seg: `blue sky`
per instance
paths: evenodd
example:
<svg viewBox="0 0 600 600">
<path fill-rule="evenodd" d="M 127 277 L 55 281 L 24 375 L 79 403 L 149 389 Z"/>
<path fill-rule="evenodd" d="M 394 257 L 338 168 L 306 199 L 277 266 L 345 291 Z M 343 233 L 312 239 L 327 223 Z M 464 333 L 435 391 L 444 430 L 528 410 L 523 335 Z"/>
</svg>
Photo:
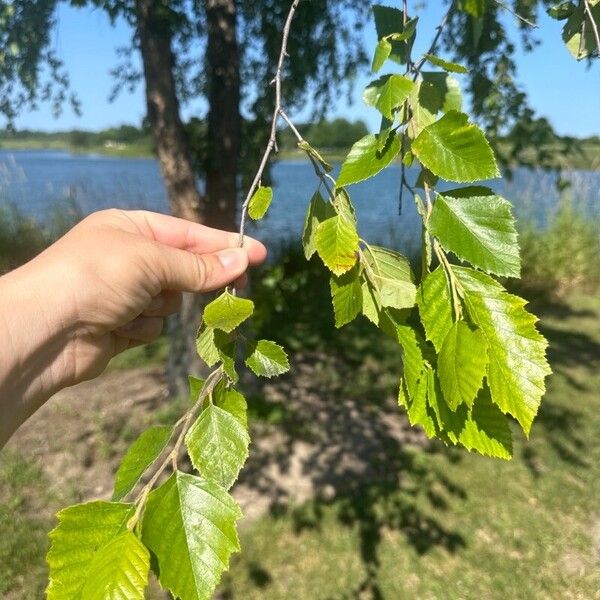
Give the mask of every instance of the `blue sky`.
<svg viewBox="0 0 600 600">
<path fill-rule="evenodd" d="M 112 85 L 110 70 L 117 62 L 116 48 L 127 44 L 132 34 L 128 25 L 121 21 L 112 27 L 102 10 L 78 9 L 60 4 L 58 16 L 58 27 L 53 36 L 52 46 L 64 61 L 70 74 L 73 89 L 77 91 L 82 102 L 83 115 L 79 118 L 67 108 L 58 119 L 53 118 L 49 107 L 43 105 L 36 111 L 26 111 L 16 120 L 17 127 L 50 130 L 74 128 L 98 129 L 123 123 L 139 124 L 145 112 L 145 106 L 142 85 L 133 93 L 122 93 L 115 102 L 109 103 L 108 98 Z M 590 69 L 583 63 L 576 63 L 560 39 L 561 24 L 544 15 L 535 34 L 543 42 L 534 52 L 527 54 L 519 51 L 517 58 L 521 83 L 529 95 L 532 106 L 542 115 L 547 117 L 559 133 L 579 136 L 600 135 L 600 64 L 596 64 Z M 353 102 L 349 105 L 344 94 L 332 109 L 331 116 L 345 116 L 349 118 L 363 118 L 373 130 L 378 127 L 379 119 L 375 111 L 364 106 L 361 100 L 362 87 L 369 81 L 367 75 L 360 78 L 355 87 Z M 427 44 L 441 15 L 442 8 L 440 2 L 428 2 L 426 8 L 420 11 L 419 37 L 415 50 L 422 51 Z M 183 109 L 184 117 L 203 113 L 204 105 L 198 103 Z M 365 33 L 366 48 L 373 48 L 375 43 L 374 27 L 369 25 Z M 507 14 L 506 23 L 517 35 L 513 17 Z"/>
</svg>

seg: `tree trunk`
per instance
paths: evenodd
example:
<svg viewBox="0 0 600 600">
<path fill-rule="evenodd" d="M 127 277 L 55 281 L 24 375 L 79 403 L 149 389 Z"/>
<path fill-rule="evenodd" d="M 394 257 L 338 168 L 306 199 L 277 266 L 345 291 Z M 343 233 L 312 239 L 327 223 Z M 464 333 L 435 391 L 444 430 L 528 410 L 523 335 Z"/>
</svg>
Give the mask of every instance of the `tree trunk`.
<svg viewBox="0 0 600 600">
<path fill-rule="evenodd" d="M 206 190 L 209 201 L 204 208 L 205 223 L 224 229 L 235 230 L 236 224 L 238 164 L 240 151 L 240 62 L 236 24 L 237 18 L 235 0 L 205 0 L 207 23 L 207 44 L 206 59 L 207 63 L 209 111 L 208 116 L 208 158 L 205 166 L 206 180 Z"/>
<path fill-rule="evenodd" d="M 174 76 L 174 58 L 171 45 L 172 37 L 168 3 L 154 0 L 136 0 L 137 25 L 145 77 L 147 110 L 161 170 L 165 184 L 171 210 L 174 215 L 194 221 L 202 221 L 204 203 L 198 191 L 185 131 L 180 116 Z M 185 294 L 182 309 L 177 317 L 170 319 L 169 330 L 171 344 L 169 356 L 168 375 L 170 394 L 177 396 L 187 396 L 187 374 L 199 373 L 201 366 L 195 351 L 195 335 L 203 304 L 201 295 Z"/>
<path fill-rule="evenodd" d="M 175 61 L 172 48 L 171 12 L 166 0 L 135 0 L 138 30 L 145 77 L 147 109 L 159 161 L 172 213 L 177 216 L 223 229 L 234 230 L 236 225 L 238 159 L 240 150 L 240 64 L 236 25 L 237 18 L 235 0 L 205 0 L 207 23 L 207 71 L 209 86 L 208 144 L 210 157 L 205 165 L 206 195 L 203 199 L 198 192 L 185 131 L 180 116 L 174 73 Z M 187 394 L 187 376 L 191 373 L 198 373 L 201 367 L 195 351 L 196 329 L 203 306 L 202 297 L 197 295 L 185 295 L 181 313 L 169 323 L 171 346 L 169 356 L 169 388 L 171 394 L 181 396 Z"/>
</svg>

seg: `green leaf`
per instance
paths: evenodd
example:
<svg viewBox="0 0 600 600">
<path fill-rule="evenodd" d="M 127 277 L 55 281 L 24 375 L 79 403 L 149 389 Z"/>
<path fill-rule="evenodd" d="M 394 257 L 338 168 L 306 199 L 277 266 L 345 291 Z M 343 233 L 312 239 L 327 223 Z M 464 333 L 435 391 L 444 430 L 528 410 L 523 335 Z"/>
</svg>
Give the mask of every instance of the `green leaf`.
<svg viewBox="0 0 600 600">
<path fill-rule="evenodd" d="M 336 215 L 319 224 L 316 235 L 316 248 L 325 265 L 336 275 L 340 275 L 352 268 L 356 262 L 357 258 L 358 246 L 359 240 L 356 225 L 343 215 Z"/>
<path fill-rule="evenodd" d="M 51 546 L 47 556 L 49 568 L 49 584 L 47 590 L 47 600 L 69 600 L 79 598 L 90 574 L 90 567 L 98 551 L 125 530 L 128 519 L 131 518 L 133 505 L 129 504 L 98 501 L 69 507 L 57 513 L 59 524 L 50 534 Z"/>
<path fill-rule="evenodd" d="M 236 344 L 234 340 L 229 340 L 219 345 L 219 357 L 222 363 L 223 370 L 232 383 L 236 384 L 239 378 L 236 369 Z"/>
<path fill-rule="evenodd" d="M 228 568 L 231 554 L 240 550 L 239 541 L 236 529 L 236 522 L 241 516 L 241 510 L 232 497 L 216 484 L 192 475 L 176 472 L 160 487 L 150 494 L 143 518 L 142 537 L 143 541 L 157 559 L 159 582 L 180 600 L 210 600 L 223 572 Z"/>
<path fill-rule="evenodd" d="M 489 400 L 489 392 L 485 387 L 481 390 L 471 410 L 464 404 L 459 406 L 456 412 L 451 411 L 442 397 L 438 380 L 434 371 L 430 369 L 427 373 L 428 381 L 427 396 L 429 405 L 433 410 L 439 430 L 439 435 L 445 443 L 459 444 L 465 447 L 470 451 L 474 450 L 484 455 L 506 459 L 510 459 L 512 455 L 512 438 L 507 419 L 497 407 Z"/>
<path fill-rule="evenodd" d="M 585 10 L 584 3 L 580 2 L 573 12 L 569 15 L 568 19 L 563 28 L 562 37 L 569 51 L 578 61 L 593 56 L 600 56 L 600 48 L 598 48 L 594 29 L 591 25 L 589 15 Z M 596 29 L 600 32 L 600 0 L 588 0 L 588 4 Z"/>
<path fill-rule="evenodd" d="M 313 196 L 309 204 L 306 215 L 302 239 L 304 254 L 308 261 L 316 251 L 316 234 L 319 224 L 335 215 L 335 211 L 331 203 L 324 201 L 318 189 Z"/>
<path fill-rule="evenodd" d="M 468 122 L 467 115 L 453 111 L 449 111 L 439 120 L 423 129 L 419 135 L 414 141 L 411 148 L 423 165 L 436 175 L 445 180 L 463 182 L 470 182 L 475 180 L 496 177 L 500 175 L 493 153 L 482 131 L 476 126 Z"/>
<path fill-rule="evenodd" d="M 426 363 L 421 350 L 421 343 L 412 327 L 405 325 L 397 325 L 396 330 L 396 335 L 402 349 L 403 371 L 403 381 L 400 388 L 398 402 L 406 407 L 409 421 L 412 426 L 420 425 L 429 439 L 437 434 L 435 417 L 427 402 L 427 371 L 430 367 Z"/>
<path fill-rule="evenodd" d="M 149 552 L 132 531 L 124 531 L 97 551 L 90 565 L 88 576 L 80 597 L 86 600 L 144 600 L 144 591 L 147 585 L 150 566 L 150 559 Z"/>
<path fill-rule="evenodd" d="M 219 360 L 219 350 L 216 344 L 215 337 L 216 330 L 214 328 L 203 326 L 200 330 L 196 340 L 196 349 L 199 356 L 209 367 L 214 366 Z"/>
<path fill-rule="evenodd" d="M 416 138 L 424 128 L 434 123 L 437 115 L 440 111 L 447 112 L 451 110 L 460 111 L 462 106 L 462 96 L 459 82 L 453 77 L 443 72 L 424 72 L 421 79 L 417 83 L 410 96 L 408 102 L 411 109 L 411 119 L 409 123 L 408 132 L 412 139 Z"/>
<path fill-rule="evenodd" d="M 222 380 L 214 387 L 212 394 L 212 400 L 214 405 L 231 414 L 248 430 L 247 409 L 247 404 L 246 400 L 242 394 L 233 388 L 227 385 L 226 381 Z"/>
<path fill-rule="evenodd" d="M 509 413 L 518 420 L 527 436 L 545 390 L 544 378 L 552 372 L 546 360 L 547 341 L 535 328 L 536 318 L 525 310 L 526 301 L 507 292 L 501 285 L 486 274 L 465 267 L 453 267 L 453 270 L 463 289 L 465 306 L 471 321 L 481 330 L 487 342 L 489 359 L 487 379 L 493 401 L 505 413 Z"/>
<path fill-rule="evenodd" d="M 557 20 L 563 20 L 568 18 L 576 9 L 576 5 L 569 0 L 561 2 L 547 9 L 547 14 L 551 17 Z"/>
<path fill-rule="evenodd" d="M 457 63 L 445 60 L 435 55 L 431 54 L 426 54 L 425 57 L 427 61 L 433 65 L 441 68 L 449 72 L 462 73 L 468 73 L 468 69 L 462 65 Z"/>
<path fill-rule="evenodd" d="M 132 491 L 142 475 L 160 455 L 167 445 L 172 433 L 172 428 L 168 426 L 156 426 L 148 429 L 142 433 L 130 447 L 124 457 L 116 473 L 114 490 L 112 500 L 119 501 Z"/>
<path fill-rule="evenodd" d="M 445 339 L 453 325 L 452 301 L 449 286 L 446 275 L 441 265 L 425 277 L 419 288 L 417 295 L 417 303 L 421 320 L 424 327 L 427 339 L 432 342 L 435 349 L 439 354 Z"/>
<path fill-rule="evenodd" d="M 400 151 L 400 138 L 392 130 L 384 130 L 379 135 L 370 134 L 357 141 L 352 147 L 346 159 L 342 165 L 337 181 L 338 187 L 362 181 L 375 175 L 391 163 Z"/>
<path fill-rule="evenodd" d="M 330 283 L 335 319 L 335 326 L 339 328 L 355 319 L 361 311 L 363 306 L 362 295 L 362 289 L 357 266 L 339 277 L 332 276 Z"/>
<path fill-rule="evenodd" d="M 400 109 L 414 88 L 414 83 L 409 79 L 401 75 L 386 75 L 370 83 L 364 91 L 363 98 L 366 104 L 374 107 L 390 121 L 394 120 L 396 111 Z"/>
<path fill-rule="evenodd" d="M 463 321 L 455 322 L 445 339 L 438 357 L 438 375 L 444 399 L 454 412 L 463 403 L 470 407 L 473 403 L 482 386 L 488 363 L 486 340 L 480 330 L 473 330 Z"/>
<path fill-rule="evenodd" d="M 335 189 L 334 194 L 333 206 L 335 207 L 335 212 L 346 218 L 356 224 L 356 216 L 355 209 L 347 192 L 342 186 Z"/>
<path fill-rule="evenodd" d="M 377 327 L 379 325 L 381 305 L 378 292 L 363 271 L 361 277 L 362 314 Z"/>
<path fill-rule="evenodd" d="M 254 193 L 250 200 L 248 207 L 248 215 L 255 220 L 259 220 L 263 218 L 267 211 L 273 199 L 273 191 L 271 187 L 259 186 Z"/>
<path fill-rule="evenodd" d="M 460 443 L 469 450 L 475 450 L 481 454 L 508 460 L 512 458 L 513 449 L 511 432 L 507 419 L 496 405 L 491 402 L 488 389 L 484 388 L 480 393 L 475 402 L 459 438 Z"/>
<path fill-rule="evenodd" d="M 333 168 L 331 164 L 324 159 L 320 153 L 307 142 L 304 140 L 298 143 L 299 148 L 304 151 L 311 157 L 318 162 L 325 171 L 327 173 L 331 172 Z"/>
<path fill-rule="evenodd" d="M 435 115 L 440 111 L 447 112 L 454 110 L 460 112 L 462 109 L 462 96 L 460 84 L 457 79 L 447 73 L 439 72 L 425 72 L 421 73 L 423 90 L 429 89 L 431 93 L 424 93 L 423 101 L 426 102 L 426 108 Z"/>
<path fill-rule="evenodd" d="M 203 389 L 205 384 L 205 380 L 200 378 L 195 377 L 190 375 L 188 376 L 189 390 L 189 400 L 191 404 L 195 404 L 199 398 L 200 394 Z"/>
<path fill-rule="evenodd" d="M 400 309 L 413 307 L 416 299 L 416 288 L 413 282 L 414 278 L 408 260 L 397 252 L 380 247 L 369 245 L 363 255 L 365 261 L 366 273 L 373 286 L 377 292 L 379 301 L 382 306 Z"/>
<path fill-rule="evenodd" d="M 372 62 L 371 68 L 373 72 L 377 73 L 388 59 L 392 51 L 392 44 L 386 39 L 380 39 L 376 47 Z"/>
<path fill-rule="evenodd" d="M 227 490 L 234 484 L 248 456 L 248 447 L 250 443 L 250 437 L 244 426 L 230 413 L 208 402 L 185 436 L 185 444 L 194 468 L 206 479 L 217 483 Z"/>
<path fill-rule="evenodd" d="M 405 26 L 403 11 L 388 6 L 375 5 L 373 7 L 377 36 L 379 40 L 388 36 L 393 36 L 393 34 L 402 34 L 406 29 L 411 37 L 411 39 L 404 41 L 392 41 L 392 45 L 389 58 L 394 61 L 401 64 L 405 64 L 409 49 L 412 47 L 416 25 L 416 19 L 408 20 Z"/>
<path fill-rule="evenodd" d="M 284 349 L 274 342 L 267 340 L 260 340 L 250 345 L 250 351 L 246 359 L 246 364 L 257 376 L 261 376 L 269 378 L 280 375 L 288 371 L 290 367 L 288 358 Z"/>
<path fill-rule="evenodd" d="M 253 314 L 254 309 L 254 305 L 251 300 L 242 298 L 232 295 L 229 291 L 225 291 L 216 299 L 207 305 L 204 311 L 203 319 L 206 325 L 230 333 Z"/>
<path fill-rule="evenodd" d="M 511 212 L 511 203 L 488 189 L 479 186 L 448 191 L 437 195 L 429 223 L 430 231 L 447 251 L 453 252 L 459 259 L 468 261 L 473 265 L 488 272 L 503 276 L 518 277 L 520 273 L 520 257 L 514 218 Z"/>
</svg>

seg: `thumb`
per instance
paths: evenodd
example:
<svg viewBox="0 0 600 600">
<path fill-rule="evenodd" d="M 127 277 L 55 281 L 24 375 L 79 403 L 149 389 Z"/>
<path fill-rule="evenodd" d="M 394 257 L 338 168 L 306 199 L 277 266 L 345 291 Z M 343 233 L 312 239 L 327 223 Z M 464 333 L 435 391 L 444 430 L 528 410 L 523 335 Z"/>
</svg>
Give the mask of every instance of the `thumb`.
<svg viewBox="0 0 600 600">
<path fill-rule="evenodd" d="M 227 285 L 235 280 L 246 271 L 249 261 L 247 251 L 242 248 L 232 248 L 224 249 L 214 253 L 199 255 L 194 253 L 165 246 L 160 246 L 159 252 L 161 259 L 158 263 L 161 267 L 158 272 L 162 289 L 192 292 L 206 292 L 215 290 Z"/>
</svg>

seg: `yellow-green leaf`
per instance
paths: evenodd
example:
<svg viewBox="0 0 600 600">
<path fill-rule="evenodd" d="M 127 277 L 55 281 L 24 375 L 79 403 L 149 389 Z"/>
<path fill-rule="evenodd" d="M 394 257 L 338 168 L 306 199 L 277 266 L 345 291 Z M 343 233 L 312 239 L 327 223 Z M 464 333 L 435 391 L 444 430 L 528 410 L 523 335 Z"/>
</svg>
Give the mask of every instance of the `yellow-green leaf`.
<svg viewBox="0 0 600 600">
<path fill-rule="evenodd" d="M 267 211 L 272 201 L 273 195 L 272 187 L 259 186 L 251 198 L 248 207 L 248 213 L 251 218 L 255 220 L 259 220 L 263 218 Z"/>
</svg>

